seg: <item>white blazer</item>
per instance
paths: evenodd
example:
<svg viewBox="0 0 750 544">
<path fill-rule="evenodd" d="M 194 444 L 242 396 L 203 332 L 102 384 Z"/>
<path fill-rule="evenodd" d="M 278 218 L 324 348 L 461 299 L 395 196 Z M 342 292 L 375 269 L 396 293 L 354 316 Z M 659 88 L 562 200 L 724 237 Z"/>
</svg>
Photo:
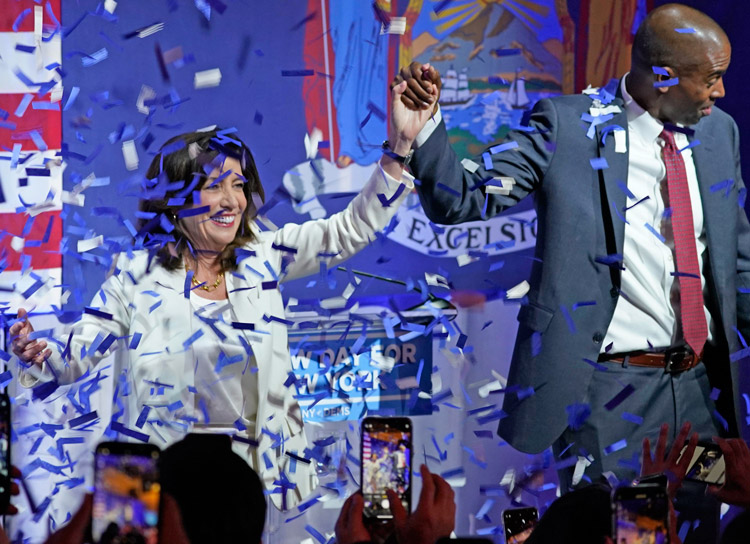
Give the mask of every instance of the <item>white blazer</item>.
<svg viewBox="0 0 750 544">
<path fill-rule="evenodd" d="M 307 446 L 295 386 L 285 386 L 291 367 L 286 325 L 282 321 L 285 311 L 278 285 L 263 283 L 294 279 L 319 272 L 321 261 L 331 268 L 362 249 L 386 226 L 413 186 L 413 178 L 405 173 L 401 181 L 393 179 L 378 167 L 363 189 L 344 210 L 325 219 L 285 225 L 275 232 L 259 232 L 257 241 L 248 245 L 236 272 L 225 275 L 229 300 L 241 325 L 235 331 L 244 338 L 257 363 L 258 405 L 254 437 L 238 431 L 233 446 L 258 472 L 276 507 L 292 508 L 313 491 L 317 484 L 313 463 L 305 464 L 285 454 L 289 451 L 303 457 Z M 128 428 L 148 435 L 149 441 L 164 448 L 191 431 L 194 420 L 194 356 L 188 340 L 197 332 L 186 284 L 186 270 L 167 271 L 143 250 L 119 256 L 115 271 L 102 286 L 90 305 L 107 316 L 84 313 L 63 351 L 58 348 L 39 371 L 33 368 L 22 372 L 18 381 L 29 388 L 40 380 L 72 383 L 107 356 L 113 353 L 115 386 L 119 386 L 125 413 L 118 420 Z M 146 405 L 149 409 L 145 423 L 136 424 Z M 385 205 L 378 199 L 379 194 L 394 201 Z M 254 466 L 254 453 L 260 466 Z"/>
</svg>

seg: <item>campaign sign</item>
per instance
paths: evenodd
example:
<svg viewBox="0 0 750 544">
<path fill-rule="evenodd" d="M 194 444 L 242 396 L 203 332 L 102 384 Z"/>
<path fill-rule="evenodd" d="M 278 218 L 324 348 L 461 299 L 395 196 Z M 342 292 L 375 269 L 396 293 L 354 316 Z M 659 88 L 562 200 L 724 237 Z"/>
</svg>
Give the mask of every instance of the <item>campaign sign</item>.
<svg viewBox="0 0 750 544">
<path fill-rule="evenodd" d="M 390 336 L 383 328 L 367 328 L 364 332 L 361 326 L 347 330 L 349 322 L 341 322 L 324 331 L 290 330 L 289 337 L 293 371 L 297 379 L 298 398 L 304 421 L 311 422 L 358 420 L 368 415 L 392 416 L 409 415 L 425 415 L 431 413 L 432 335 L 417 335 L 412 332 L 390 332 Z"/>
</svg>

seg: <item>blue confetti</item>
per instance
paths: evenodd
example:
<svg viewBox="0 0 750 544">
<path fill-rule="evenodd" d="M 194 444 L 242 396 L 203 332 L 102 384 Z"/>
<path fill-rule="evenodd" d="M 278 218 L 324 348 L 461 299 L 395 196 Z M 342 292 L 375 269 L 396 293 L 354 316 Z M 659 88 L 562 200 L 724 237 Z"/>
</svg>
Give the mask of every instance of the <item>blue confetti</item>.
<svg viewBox="0 0 750 544">
<path fill-rule="evenodd" d="M 644 420 L 643 418 L 634 414 L 632 414 L 628 412 L 623 412 L 621 416 L 623 420 L 629 421 L 638 425 L 642 424 Z"/>
<path fill-rule="evenodd" d="M 622 403 L 626 399 L 635 392 L 635 388 L 632 384 L 628 384 L 618 393 L 609 401 L 604 405 L 607 410 L 611 411 Z"/>
<path fill-rule="evenodd" d="M 594 158 L 590 159 L 591 167 L 595 170 L 601 170 L 609 168 L 606 158 L 602 157 Z"/>
<path fill-rule="evenodd" d="M 609 455 L 613 453 L 621 450 L 627 447 L 627 441 L 624 439 L 622 439 L 604 448 L 604 454 Z"/>
<path fill-rule="evenodd" d="M 656 88 L 661 88 L 675 86 L 679 84 L 679 78 L 672 78 L 667 80 L 654 82 L 653 86 Z"/>
</svg>

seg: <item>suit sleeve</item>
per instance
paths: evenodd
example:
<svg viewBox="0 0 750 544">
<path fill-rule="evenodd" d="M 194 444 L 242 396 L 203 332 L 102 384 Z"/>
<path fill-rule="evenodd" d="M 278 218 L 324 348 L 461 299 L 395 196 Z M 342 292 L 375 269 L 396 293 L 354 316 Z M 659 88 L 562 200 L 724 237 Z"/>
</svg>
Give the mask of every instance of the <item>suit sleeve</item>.
<svg viewBox="0 0 750 544">
<path fill-rule="evenodd" d="M 735 169 L 735 181 L 738 186 L 738 191 L 741 196 L 738 208 L 738 248 L 737 271 L 738 275 L 737 284 L 737 323 L 738 329 L 746 341 L 750 341 L 750 225 L 744 207 L 747 194 L 742 178 L 739 148 L 739 133 L 737 125 L 733 122 L 733 134 Z"/>
<path fill-rule="evenodd" d="M 117 272 L 107 279 L 95 296 L 90 305 L 70 331 L 52 351 L 51 355 L 40 369 L 35 366 L 28 368 L 22 368 L 19 374 L 19 381 L 23 387 L 33 387 L 40 382 L 55 381 L 61 384 L 69 384 L 74 382 L 119 347 L 118 339 L 127 337 L 129 326 L 129 304 L 124 286 L 128 273 L 119 269 L 121 265 L 125 265 L 127 257 L 123 256 L 119 259 Z"/>
<path fill-rule="evenodd" d="M 414 186 L 412 177 L 406 172 L 400 181 L 385 173 L 378 163 L 370 179 L 359 194 L 354 198 L 344 210 L 327 218 L 298 224 L 287 224 L 276 232 L 274 238 L 275 247 L 284 251 L 293 251 L 290 259 L 286 259 L 284 280 L 290 280 L 316 273 L 320 270 L 320 263 L 324 262 L 329 267 L 337 265 L 366 247 L 375 237 L 375 233 L 383 230 L 393 217 L 401 204 Z"/>
<path fill-rule="evenodd" d="M 443 119 L 428 139 L 415 152 L 411 164 L 423 208 L 430 220 L 443 224 L 454 224 L 492 217 L 517 203 L 540 185 L 553 159 L 557 137 L 558 115 L 553 101 L 545 99 L 538 102 L 532 112 L 527 130 L 514 130 L 509 133 L 504 143 L 516 142 L 517 147 L 491 153 L 498 144 L 492 145 L 472 161 L 480 166 L 473 173 L 464 167 L 451 146 L 445 124 Z M 512 177 L 514 181 L 510 195 L 489 194 L 486 203 L 484 185 L 490 180 L 501 177 Z M 489 154 L 492 167 L 487 170 L 485 154 Z"/>
</svg>

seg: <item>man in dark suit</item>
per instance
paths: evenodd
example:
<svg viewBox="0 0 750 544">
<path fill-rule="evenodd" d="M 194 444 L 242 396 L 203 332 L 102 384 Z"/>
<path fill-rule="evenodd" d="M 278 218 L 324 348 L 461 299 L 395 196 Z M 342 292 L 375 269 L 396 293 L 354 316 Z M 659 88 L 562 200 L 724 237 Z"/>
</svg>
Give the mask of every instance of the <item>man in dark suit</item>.
<svg viewBox="0 0 750 544">
<path fill-rule="evenodd" d="M 738 390 L 737 365 L 729 360 L 749 337 L 750 229 L 743 207 L 745 190 L 741 176 L 736 123 L 713 103 L 724 95 L 722 78 L 730 63 L 731 47 L 723 30 L 704 13 L 672 3 L 651 12 L 634 37 L 631 71 L 611 88 L 538 101 L 526 130 L 512 130 L 505 145 L 494 145 L 475 161 L 461 164 L 452 149 L 439 111 L 417 139 L 411 163 L 425 212 L 436 223 L 456 223 L 494 216 L 533 193 L 538 215 L 537 243 L 528 296 L 518 315 L 519 326 L 498 433 L 517 449 L 533 454 L 552 445 L 557 455 L 579 457 L 571 467 L 560 472 L 563 492 L 574 485 L 574 465 L 592 479 L 610 470 L 623 479 L 636 474 L 642 440 L 668 421 L 674 431 L 689 420 L 702 439 L 737 433 L 736 416 L 743 400 Z M 407 79 L 406 106 L 431 109 L 439 75 L 433 67 L 412 63 L 395 80 Z"/>
</svg>

